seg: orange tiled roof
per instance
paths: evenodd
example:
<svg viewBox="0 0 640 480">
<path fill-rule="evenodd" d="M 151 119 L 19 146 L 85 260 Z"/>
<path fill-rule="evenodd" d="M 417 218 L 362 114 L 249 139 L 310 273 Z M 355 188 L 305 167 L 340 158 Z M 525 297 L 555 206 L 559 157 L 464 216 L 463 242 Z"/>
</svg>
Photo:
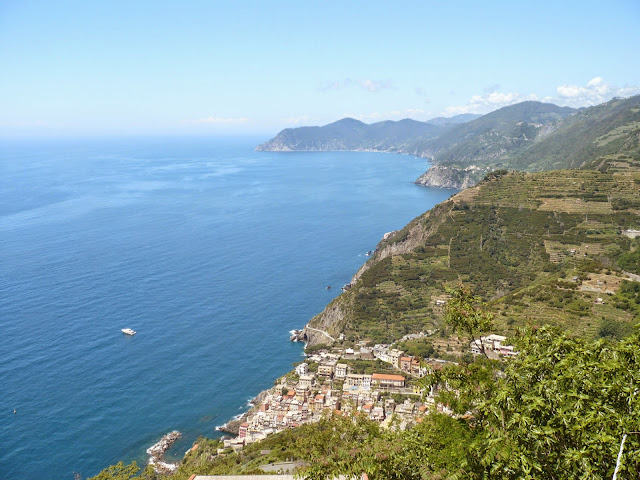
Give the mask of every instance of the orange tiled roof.
<svg viewBox="0 0 640 480">
<path fill-rule="evenodd" d="M 372 376 L 372 380 L 389 380 L 404 381 L 405 379 L 404 377 L 400 375 L 390 374 L 384 374 L 374 373 Z"/>
</svg>

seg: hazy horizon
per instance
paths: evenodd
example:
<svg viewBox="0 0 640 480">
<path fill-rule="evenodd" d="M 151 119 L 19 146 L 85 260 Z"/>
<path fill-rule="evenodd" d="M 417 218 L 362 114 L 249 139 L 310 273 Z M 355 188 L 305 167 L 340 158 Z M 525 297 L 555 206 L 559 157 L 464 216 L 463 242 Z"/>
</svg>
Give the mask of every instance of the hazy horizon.
<svg viewBox="0 0 640 480">
<path fill-rule="evenodd" d="M 405 118 L 422 120 L 465 113 L 483 113 L 526 100 L 548 101 L 562 106 L 582 107 L 601 103 L 613 97 L 640 94 L 640 65 L 635 60 L 640 39 L 640 3 L 620 0 L 605 5 L 597 2 L 571 2 L 523 5 L 500 1 L 489 6 L 468 2 L 449 5 L 408 2 L 401 7 L 369 2 L 324 2 L 320 4 L 235 2 L 231 4 L 193 0 L 177 4 L 149 2 L 51 2 L 30 0 L 4 2 L 0 7 L 0 133 L 1 137 L 140 134 L 151 135 L 231 134 L 274 135 L 283 128 L 307 125 L 323 125 L 348 116 L 368 123 Z"/>
</svg>

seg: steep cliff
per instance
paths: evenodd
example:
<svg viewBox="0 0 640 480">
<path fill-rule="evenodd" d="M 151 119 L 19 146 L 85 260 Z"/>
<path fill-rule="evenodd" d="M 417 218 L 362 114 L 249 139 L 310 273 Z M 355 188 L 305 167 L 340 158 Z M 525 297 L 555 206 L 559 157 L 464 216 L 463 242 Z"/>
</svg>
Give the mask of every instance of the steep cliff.
<svg viewBox="0 0 640 480">
<path fill-rule="evenodd" d="M 464 168 L 450 167 L 437 165 L 432 167 L 415 181 L 415 183 L 424 186 L 457 189 L 464 189 L 476 185 L 490 169 L 478 167 L 474 165 Z"/>
</svg>

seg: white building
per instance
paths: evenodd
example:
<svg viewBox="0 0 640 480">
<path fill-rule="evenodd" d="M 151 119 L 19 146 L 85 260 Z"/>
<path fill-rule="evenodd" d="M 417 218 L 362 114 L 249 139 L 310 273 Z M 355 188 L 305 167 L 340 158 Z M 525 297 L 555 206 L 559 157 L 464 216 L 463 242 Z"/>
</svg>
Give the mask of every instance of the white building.
<svg viewBox="0 0 640 480">
<path fill-rule="evenodd" d="M 306 363 L 302 363 L 295 367 L 296 374 L 299 376 L 306 375 L 308 374 L 308 364 Z"/>
<path fill-rule="evenodd" d="M 344 388 L 348 389 L 351 388 L 358 388 L 366 390 L 370 390 L 371 386 L 371 375 L 355 374 L 348 374 L 345 379 Z"/>
<path fill-rule="evenodd" d="M 506 341 L 506 337 L 499 335 L 492 334 L 485 337 L 483 337 L 470 343 L 471 352 L 474 354 L 482 354 L 482 346 L 486 352 L 492 352 L 506 356 L 516 356 L 517 354 L 513 346 L 502 344 Z"/>
<path fill-rule="evenodd" d="M 338 363 L 335 367 L 335 377 L 338 378 L 343 378 L 347 376 L 348 372 L 348 366 L 347 364 Z"/>
<path fill-rule="evenodd" d="M 298 386 L 301 388 L 311 388 L 313 383 L 313 376 L 309 375 L 301 375 L 299 379 Z"/>
</svg>

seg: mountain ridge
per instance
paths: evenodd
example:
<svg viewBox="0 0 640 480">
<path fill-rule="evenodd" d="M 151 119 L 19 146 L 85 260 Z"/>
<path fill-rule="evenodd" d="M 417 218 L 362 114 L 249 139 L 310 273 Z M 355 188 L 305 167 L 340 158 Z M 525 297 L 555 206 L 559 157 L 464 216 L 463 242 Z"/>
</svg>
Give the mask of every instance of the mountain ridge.
<svg viewBox="0 0 640 480">
<path fill-rule="evenodd" d="M 288 151 L 293 150 L 368 150 L 410 154 L 430 159 L 434 166 L 415 182 L 427 186 L 461 188 L 475 184 L 492 169 L 511 169 L 521 171 L 539 171 L 563 168 L 574 168 L 589 164 L 608 155 L 627 154 L 636 159 L 640 154 L 640 96 L 618 98 L 589 108 L 575 109 L 542 102 L 527 101 L 505 107 L 472 119 L 466 115 L 454 117 L 459 123 L 441 123 L 441 117 L 434 119 L 438 125 L 407 119 L 399 121 L 386 121 L 369 124 L 353 119 L 343 119 L 322 127 L 305 127 L 284 130 L 271 140 L 257 147 L 258 150 Z"/>
</svg>

